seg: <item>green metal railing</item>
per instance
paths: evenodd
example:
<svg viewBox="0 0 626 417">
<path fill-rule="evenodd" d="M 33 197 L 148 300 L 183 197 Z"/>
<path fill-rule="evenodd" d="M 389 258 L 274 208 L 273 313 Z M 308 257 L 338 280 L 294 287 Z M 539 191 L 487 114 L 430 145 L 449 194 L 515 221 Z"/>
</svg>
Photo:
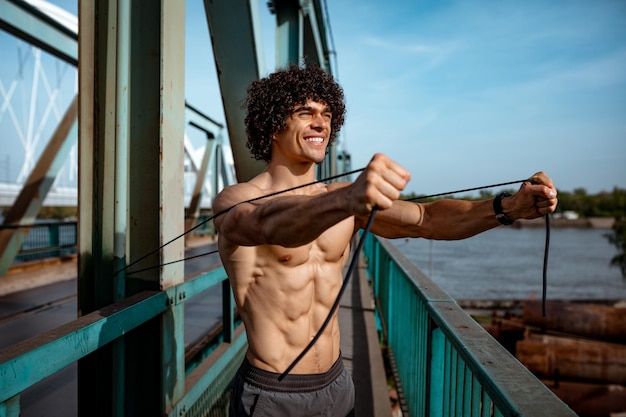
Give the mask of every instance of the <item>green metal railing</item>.
<svg viewBox="0 0 626 417">
<path fill-rule="evenodd" d="M 390 242 L 369 235 L 363 247 L 386 343 L 397 372 L 396 380 L 409 416 L 461 416 L 465 417 L 506 416 L 577 416 L 571 410 L 457 305 L 455 301 L 413 265 Z M 185 395 L 168 411 L 167 416 L 226 416 L 229 384 L 245 352 L 247 340 L 242 326 L 235 326 L 233 301 L 225 271 L 219 268 L 163 291 L 146 291 L 4 350 L 0 352 L 0 417 L 17 417 L 20 412 L 20 393 L 39 382 L 167 311 L 174 305 L 183 303 L 216 285 L 222 285 L 223 301 L 223 342 L 213 347 L 195 363 L 186 363 Z"/>
<path fill-rule="evenodd" d="M 577 415 L 479 325 L 447 294 L 408 260 L 388 241 L 368 235 L 364 247 L 364 254 L 382 325 L 384 338 L 396 369 L 398 391 L 403 395 L 406 410 L 410 416 L 461 416 L 466 417 L 503 416 L 552 417 Z"/>
<path fill-rule="evenodd" d="M 52 257 L 60 257 L 70 255 L 76 253 L 77 238 L 77 221 L 47 221 L 28 225 L 10 226 L 1 225 L 0 230 L 13 230 L 24 234 L 23 242 L 18 253 L 13 262 L 16 263 Z"/>
<path fill-rule="evenodd" d="M 37 383 L 101 348 L 161 314 L 176 304 L 183 303 L 216 285 L 222 285 L 223 299 L 222 342 L 217 346 L 206 347 L 212 352 L 203 357 L 200 362 L 186 365 L 185 395 L 168 412 L 168 417 L 225 415 L 228 395 L 227 390 L 234 374 L 244 355 L 247 339 L 242 326 L 235 326 L 233 301 L 224 268 L 219 268 L 163 291 L 145 291 L 40 335 L 0 351 L 0 417 L 16 417 L 20 415 L 20 394 Z"/>
</svg>

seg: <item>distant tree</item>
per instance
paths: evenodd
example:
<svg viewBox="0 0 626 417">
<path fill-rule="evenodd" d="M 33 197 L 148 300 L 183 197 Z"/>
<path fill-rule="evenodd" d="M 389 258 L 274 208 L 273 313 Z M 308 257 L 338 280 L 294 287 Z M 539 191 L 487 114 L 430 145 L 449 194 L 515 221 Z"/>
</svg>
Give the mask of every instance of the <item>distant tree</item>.
<svg viewBox="0 0 626 417">
<path fill-rule="evenodd" d="M 593 217 L 593 197 L 589 196 L 584 188 L 576 188 L 573 193 L 571 202 L 573 207 L 570 209 L 577 212 L 583 217 Z"/>
<path fill-rule="evenodd" d="M 621 189 L 617 187 L 614 187 L 613 191 L 609 193 L 601 193 L 600 196 L 603 197 L 600 202 L 599 205 L 602 212 L 611 217 L 621 218 L 626 216 L 626 189 Z"/>
<path fill-rule="evenodd" d="M 494 198 L 494 195 L 492 191 L 490 190 L 480 190 L 479 194 L 479 198 L 482 199 L 487 199 Z"/>
<path fill-rule="evenodd" d="M 77 207 L 56 207 L 46 206 L 41 208 L 38 214 L 38 219 L 56 219 L 75 218 L 77 215 Z"/>
<path fill-rule="evenodd" d="M 612 243 L 618 249 L 619 253 L 612 258 L 609 265 L 619 267 L 623 278 L 626 279 L 626 217 L 617 217 L 612 229 L 612 233 L 608 233 L 605 235 L 611 244 Z"/>
<path fill-rule="evenodd" d="M 571 192 L 558 190 L 558 201 L 557 212 L 561 213 L 569 210 L 577 212 L 580 216 L 585 218 L 592 217 L 619 217 L 626 216 L 626 189 L 616 187 L 610 192 L 603 191 L 594 195 L 588 195 L 584 188 L 578 188 Z"/>
</svg>

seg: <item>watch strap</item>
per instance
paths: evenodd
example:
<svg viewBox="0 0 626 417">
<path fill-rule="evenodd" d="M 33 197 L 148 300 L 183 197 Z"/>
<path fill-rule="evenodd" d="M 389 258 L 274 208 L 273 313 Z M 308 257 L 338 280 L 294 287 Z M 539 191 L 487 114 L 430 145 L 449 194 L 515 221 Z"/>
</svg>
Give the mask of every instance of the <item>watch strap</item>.
<svg viewBox="0 0 626 417">
<path fill-rule="evenodd" d="M 501 224 L 506 225 L 510 225 L 515 222 L 509 218 L 503 211 L 501 202 L 503 198 L 511 196 L 512 195 L 508 193 L 504 192 L 499 194 L 494 198 L 493 203 L 493 208 L 497 219 Z"/>
</svg>

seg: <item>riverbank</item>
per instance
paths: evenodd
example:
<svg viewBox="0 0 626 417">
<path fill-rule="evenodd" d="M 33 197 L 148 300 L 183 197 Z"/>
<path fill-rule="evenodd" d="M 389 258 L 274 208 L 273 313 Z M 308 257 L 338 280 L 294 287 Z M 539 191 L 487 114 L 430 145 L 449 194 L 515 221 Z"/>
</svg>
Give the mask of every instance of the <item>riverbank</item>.
<svg viewBox="0 0 626 417">
<path fill-rule="evenodd" d="M 589 218 L 568 219 L 564 218 L 551 218 L 550 223 L 551 227 L 560 228 L 582 228 L 605 229 L 610 229 L 614 226 L 615 218 L 609 217 L 591 217 Z M 543 227 L 545 224 L 545 218 L 536 218 L 538 219 L 526 220 L 524 219 L 516 221 L 512 226 L 517 228 L 532 227 Z"/>
<path fill-rule="evenodd" d="M 511 316 L 522 316 L 524 304 L 529 299 L 495 299 L 491 300 L 485 299 L 456 299 L 457 304 L 473 317 L 478 319 L 478 321 Z M 555 300 L 553 298 L 550 302 L 578 304 L 590 304 L 623 308 L 626 313 L 626 299 L 563 299 Z"/>
<path fill-rule="evenodd" d="M 622 316 L 626 310 L 626 300 L 551 300 L 547 302 L 545 316 L 543 316 L 541 300 L 458 300 L 459 304 L 505 348 L 581 417 L 614 417 L 626 415 L 626 325 Z"/>
</svg>

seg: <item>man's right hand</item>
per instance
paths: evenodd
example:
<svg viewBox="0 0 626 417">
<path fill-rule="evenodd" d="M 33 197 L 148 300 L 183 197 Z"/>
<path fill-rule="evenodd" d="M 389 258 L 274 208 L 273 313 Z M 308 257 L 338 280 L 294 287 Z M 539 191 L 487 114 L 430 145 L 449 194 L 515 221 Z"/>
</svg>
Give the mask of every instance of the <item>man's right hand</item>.
<svg viewBox="0 0 626 417">
<path fill-rule="evenodd" d="M 351 186 L 351 191 L 352 211 L 358 215 L 366 215 L 370 213 L 374 207 L 384 210 L 391 207 L 394 201 L 400 197 L 400 193 L 407 185 L 411 177 L 409 172 L 384 154 L 375 154 L 365 169 Z"/>
</svg>

